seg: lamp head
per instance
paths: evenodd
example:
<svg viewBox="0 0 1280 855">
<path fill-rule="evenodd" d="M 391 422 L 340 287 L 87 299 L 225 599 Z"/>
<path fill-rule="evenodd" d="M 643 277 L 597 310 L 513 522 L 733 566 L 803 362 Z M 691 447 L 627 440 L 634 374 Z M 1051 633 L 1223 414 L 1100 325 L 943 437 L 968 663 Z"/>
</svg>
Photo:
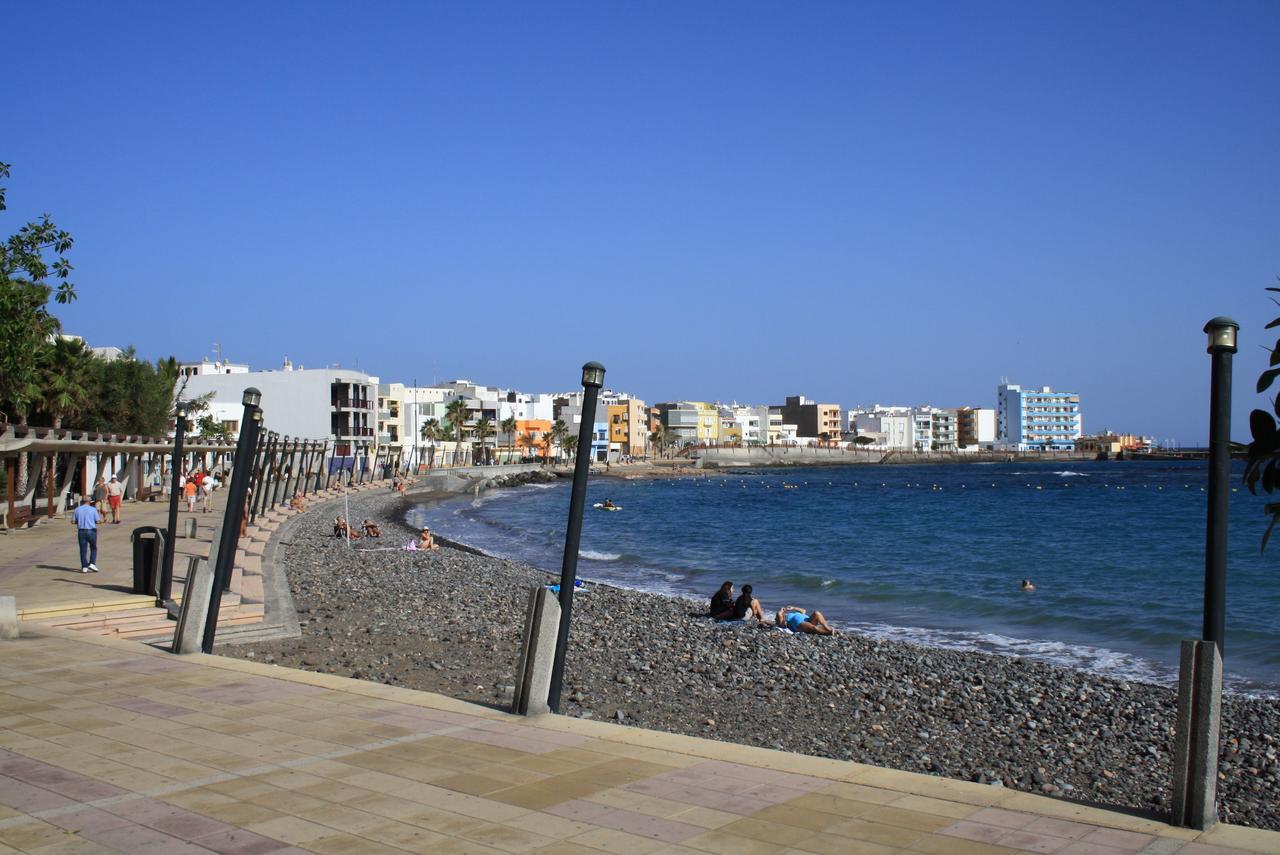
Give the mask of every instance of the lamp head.
<svg viewBox="0 0 1280 855">
<path fill-rule="evenodd" d="M 1208 334 L 1208 352 L 1220 351 L 1233 353 L 1237 351 L 1237 333 L 1240 325 L 1231 318 L 1219 316 L 1212 319 L 1204 326 L 1204 332 Z"/>
<path fill-rule="evenodd" d="M 263 413 L 261 408 L 255 406 L 250 416 L 253 421 L 260 424 L 263 418 Z"/>
<path fill-rule="evenodd" d="M 242 400 L 243 406 L 258 406 L 261 400 L 261 392 L 255 387 L 249 387 L 244 390 Z"/>
<path fill-rule="evenodd" d="M 177 418 L 181 419 L 185 419 L 187 415 L 189 406 L 188 402 L 179 400 L 175 405 L 175 413 Z"/>
<path fill-rule="evenodd" d="M 605 368 L 602 364 L 593 361 L 585 364 L 582 370 L 582 386 L 600 389 L 603 385 L 605 373 Z"/>
</svg>

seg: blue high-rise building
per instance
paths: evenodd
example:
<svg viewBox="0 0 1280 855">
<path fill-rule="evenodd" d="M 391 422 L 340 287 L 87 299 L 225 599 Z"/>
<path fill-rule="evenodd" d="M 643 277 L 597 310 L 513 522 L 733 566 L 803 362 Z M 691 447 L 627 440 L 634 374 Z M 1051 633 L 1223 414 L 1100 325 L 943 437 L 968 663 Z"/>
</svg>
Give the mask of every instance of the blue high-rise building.
<svg viewBox="0 0 1280 855">
<path fill-rule="evenodd" d="M 1071 392 L 1055 392 L 1048 385 L 1038 390 L 1024 390 L 1019 385 L 1006 383 L 998 386 L 997 429 L 997 441 L 1004 446 L 1022 451 L 1073 450 L 1082 430 L 1079 394 Z"/>
</svg>

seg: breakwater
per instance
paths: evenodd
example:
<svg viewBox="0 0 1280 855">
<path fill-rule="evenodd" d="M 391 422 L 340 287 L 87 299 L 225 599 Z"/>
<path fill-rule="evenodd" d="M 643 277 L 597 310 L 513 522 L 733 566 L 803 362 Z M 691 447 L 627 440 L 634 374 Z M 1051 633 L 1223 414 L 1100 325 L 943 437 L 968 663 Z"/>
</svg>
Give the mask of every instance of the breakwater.
<svg viewBox="0 0 1280 855">
<path fill-rule="evenodd" d="M 1094 459 L 1096 454 L 1080 452 L 1051 452 L 1035 453 L 1002 451 L 948 452 L 922 452 L 895 450 L 776 445 L 772 446 L 712 447 L 690 449 L 687 453 L 690 461 L 703 468 L 720 469 L 786 466 L 798 467 L 885 464 L 910 465 L 1010 462 L 1068 462 Z"/>
</svg>

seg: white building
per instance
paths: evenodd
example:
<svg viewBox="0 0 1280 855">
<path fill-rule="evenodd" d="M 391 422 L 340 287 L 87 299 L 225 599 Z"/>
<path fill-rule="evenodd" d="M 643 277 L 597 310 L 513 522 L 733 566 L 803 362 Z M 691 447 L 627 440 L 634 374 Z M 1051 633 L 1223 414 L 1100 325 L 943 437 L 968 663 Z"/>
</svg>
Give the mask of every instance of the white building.
<svg viewBox="0 0 1280 855">
<path fill-rule="evenodd" d="M 847 416 L 849 430 L 859 436 L 870 436 L 874 441 L 871 447 L 893 450 L 909 450 L 914 448 L 912 409 L 904 407 L 884 407 L 877 405 L 864 409 L 850 409 Z"/>
<path fill-rule="evenodd" d="M 199 363 L 185 363 L 179 365 L 179 376 L 184 377 L 229 374 L 246 374 L 250 372 L 249 365 L 222 361 L 211 361 L 206 357 Z M 290 361 L 286 358 L 284 362 L 284 370 L 293 370 Z"/>
<path fill-rule="evenodd" d="M 357 461 L 360 466 L 371 460 L 375 446 L 375 402 L 377 379 L 355 369 L 294 369 L 287 359 L 282 370 L 194 374 L 180 378 L 178 382 L 184 401 L 212 394 L 209 405 L 213 417 L 236 421 L 236 434 L 243 414 L 242 395 L 247 387 L 260 389 L 264 429 L 295 438 L 330 441 L 329 458 Z"/>
</svg>

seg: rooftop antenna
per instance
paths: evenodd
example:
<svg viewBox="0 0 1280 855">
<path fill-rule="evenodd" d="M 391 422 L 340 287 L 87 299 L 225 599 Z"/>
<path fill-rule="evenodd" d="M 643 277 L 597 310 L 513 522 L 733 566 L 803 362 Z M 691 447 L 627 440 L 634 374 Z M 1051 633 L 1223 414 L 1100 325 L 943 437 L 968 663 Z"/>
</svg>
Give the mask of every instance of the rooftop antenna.
<svg viewBox="0 0 1280 855">
<path fill-rule="evenodd" d="M 218 361 L 220 364 L 223 360 L 222 348 L 219 342 L 213 342 L 213 347 Z"/>
</svg>

